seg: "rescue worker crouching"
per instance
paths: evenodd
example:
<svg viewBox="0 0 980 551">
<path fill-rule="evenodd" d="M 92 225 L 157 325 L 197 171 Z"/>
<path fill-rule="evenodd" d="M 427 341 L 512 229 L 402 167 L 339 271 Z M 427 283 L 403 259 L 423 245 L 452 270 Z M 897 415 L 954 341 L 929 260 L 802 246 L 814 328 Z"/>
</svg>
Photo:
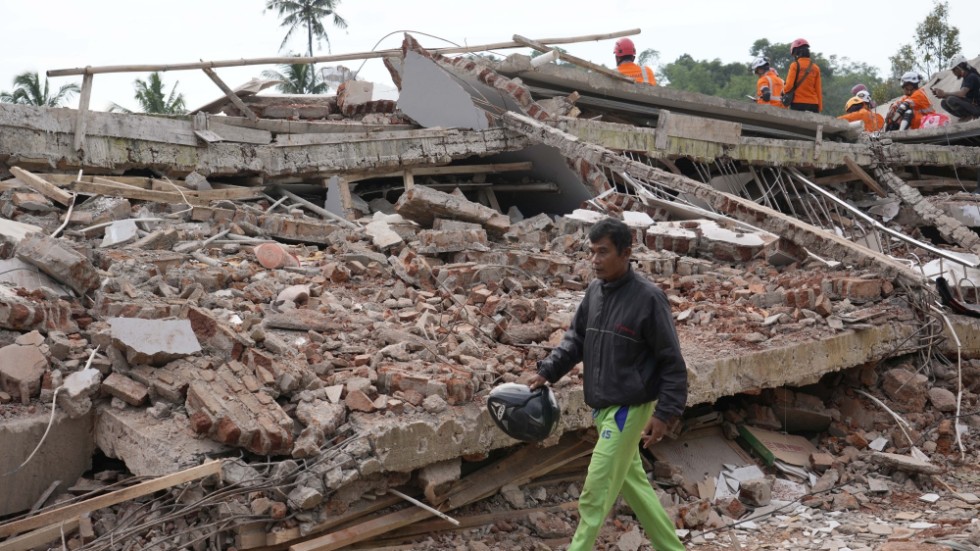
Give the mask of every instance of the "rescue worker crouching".
<svg viewBox="0 0 980 551">
<path fill-rule="evenodd" d="M 962 86 L 956 91 L 950 92 L 932 87 L 932 91 L 936 97 L 941 99 L 941 107 L 954 116 L 958 118 L 961 123 L 980 117 L 980 73 L 968 63 L 967 59 L 961 54 L 955 54 L 949 62 L 953 73 L 957 78 L 962 80 Z"/>
<path fill-rule="evenodd" d="M 884 120 L 882 116 L 871 110 L 870 103 L 871 99 L 869 94 L 865 91 L 861 91 L 855 96 L 848 100 L 845 106 L 845 114 L 838 117 L 840 119 L 846 120 L 851 122 L 858 121 L 862 122 L 866 132 L 877 132 L 884 129 Z"/>
<path fill-rule="evenodd" d="M 614 49 L 614 53 L 617 65 L 617 70 L 622 74 L 633 79 L 638 83 L 644 83 L 655 86 L 657 85 L 656 78 L 653 69 L 648 66 L 640 66 L 634 62 L 636 54 L 636 47 L 630 38 L 621 38 L 615 44 Z"/>
<path fill-rule="evenodd" d="M 917 129 L 921 127 L 923 117 L 935 112 L 926 93 L 918 87 L 922 78 L 917 72 L 909 71 L 901 76 L 901 86 L 905 95 L 894 103 L 890 108 L 886 117 L 886 130 L 890 131 L 912 129 Z"/>
<path fill-rule="evenodd" d="M 758 57 L 751 63 L 751 69 L 758 78 L 756 90 L 756 102 L 765 105 L 771 105 L 782 108 L 787 108 L 782 102 L 782 97 L 784 86 L 783 80 L 781 79 L 765 57 Z"/>
<path fill-rule="evenodd" d="M 791 42 L 791 54 L 795 59 L 790 65 L 784 84 L 783 101 L 792 110 L 813 112 L 817 113 L 822 112 L 822 81 L 819 67 L 810 59 L 810 44 L 804 39 L 800 38 Z"/>
</svg>

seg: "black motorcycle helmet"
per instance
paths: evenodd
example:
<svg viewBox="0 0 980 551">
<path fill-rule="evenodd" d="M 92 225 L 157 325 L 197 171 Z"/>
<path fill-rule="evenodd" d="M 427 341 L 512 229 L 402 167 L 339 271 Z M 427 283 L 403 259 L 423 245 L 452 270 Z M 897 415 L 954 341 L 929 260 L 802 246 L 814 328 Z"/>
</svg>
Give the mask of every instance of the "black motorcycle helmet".
<svg viewBox="0 0 980 551">
<path fill-rule="evenodd" d="M 552 434 L 558 425 L 560 417 L 560 410 L 551 388 L 543 386 L 531 391 L 527 385 L 512 383 L 504 383 L 493 389 L 487 398 L 487 407 L 491 417 L 500 429 L 513 438 L 527 442 L 537 442 L 543 440 Z"/>
</svg>

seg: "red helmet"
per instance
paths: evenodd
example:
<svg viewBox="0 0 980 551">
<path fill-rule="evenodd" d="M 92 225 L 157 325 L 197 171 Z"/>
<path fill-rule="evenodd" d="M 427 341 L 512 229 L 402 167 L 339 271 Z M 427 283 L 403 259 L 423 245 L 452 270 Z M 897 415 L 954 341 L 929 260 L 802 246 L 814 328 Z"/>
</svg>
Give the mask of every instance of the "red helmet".
<svg viewBox="0 0 980 551">
<path fill-rule="evenodd" d="M 791 51 L 795 50 L 800 47 L 805 46 L 809 47 L 810 46 L 807 40 L 802 38 L 798 38 L 791 43 Z"/>
<path fill-rule="evenodd" d="M 628 38 L 621 38 L 615 43 L 614 54 L 616 57 L 631 56 L 636 56 L 636 48 L 632 40 Z"/>
</svg>

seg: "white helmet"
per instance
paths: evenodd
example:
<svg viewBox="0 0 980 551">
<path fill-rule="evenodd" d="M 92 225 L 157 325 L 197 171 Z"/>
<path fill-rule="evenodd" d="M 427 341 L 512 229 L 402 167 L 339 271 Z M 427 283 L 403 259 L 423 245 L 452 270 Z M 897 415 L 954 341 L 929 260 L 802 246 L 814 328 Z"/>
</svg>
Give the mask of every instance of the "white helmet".
<svg viewBox="0 0 980 551">
<path fill-rule="evenodd" d="M 959 53 L 957 53 L 951 57 L 949 63 L 949 67 L 952 68 L 968 62 L 965 56 Z"/>
<path fill-rule="evenodd" d="M 870 103 L 872 99 L 870 93 L 866 90 L 862 90 L 857 92 L 855 96 L 865 103 Z"/>
<path fill-rule="evenodd" d="M 901 82 L 904 86 L 905 83 L 911 83 L 917 85 L 920 83 L 921 78 L 918 72 L 910 71 L 903 74 L 901 78 Z"/>
<path fill-rule="evenodd" d="M 766 65 L 769 65 L 769 61 L 765 57 L 762 56 L 755 58 L 751 64 L 751 69 L 753 72 L 757 69 Z"/>
</svg>

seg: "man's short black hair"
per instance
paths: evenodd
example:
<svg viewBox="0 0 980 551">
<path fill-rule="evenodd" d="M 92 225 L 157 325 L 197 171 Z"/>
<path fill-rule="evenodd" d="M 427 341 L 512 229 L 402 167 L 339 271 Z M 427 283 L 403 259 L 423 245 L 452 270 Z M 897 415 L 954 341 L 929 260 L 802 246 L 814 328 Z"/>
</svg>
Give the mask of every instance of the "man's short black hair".
<svg viewBox="0 0 980 551">
<path fill-rule="evenodd" d="M 623 254 L 627 248 L 631 247 L 632 243 L 632 233 L 626 224 L 617 219 L 611 218 L 606 218 L 594 224 L 590 230 L 588 235 L 590 242 L 594 243 L 600 240 L 604 237 L 608 236 L 616 248 L 619 255 Z"/>
</svg>

